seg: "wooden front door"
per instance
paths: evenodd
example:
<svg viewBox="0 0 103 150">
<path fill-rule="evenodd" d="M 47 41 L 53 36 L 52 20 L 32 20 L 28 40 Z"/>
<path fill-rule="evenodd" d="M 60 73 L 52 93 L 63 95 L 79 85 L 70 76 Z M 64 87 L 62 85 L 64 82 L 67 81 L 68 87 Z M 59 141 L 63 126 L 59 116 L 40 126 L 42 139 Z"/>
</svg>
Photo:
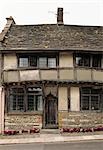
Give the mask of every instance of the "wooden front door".
<svg viewBox="0 0 103 150">
<path fill-rule="evenodd" d="M 55 97 L 50 93 L 46 98 L 45 103 L 45 128 L 57 128 L 57 98 Z"/>
</svg>

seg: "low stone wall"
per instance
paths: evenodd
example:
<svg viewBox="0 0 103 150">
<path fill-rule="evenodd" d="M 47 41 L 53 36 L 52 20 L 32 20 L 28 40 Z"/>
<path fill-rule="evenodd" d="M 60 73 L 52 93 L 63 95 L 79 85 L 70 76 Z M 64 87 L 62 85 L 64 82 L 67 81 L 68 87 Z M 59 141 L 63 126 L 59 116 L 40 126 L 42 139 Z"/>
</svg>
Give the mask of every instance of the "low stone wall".
<svg viewBox="0 0 103 150">
<path fill-rule="evenodd" d="M 5 130 L 20 130 L 18 131 L 22 130 L 26 130 L 33 129 L 33 127 L 36 127 L 41 128 L 42 126 L 42 115 L 5 115 Z"/>
<path fill-rule="evenodd" d="M 70 112 L 63 111 L 59 112 L 58 116 L 59 128 L 66 127 L 92 127 L 103 126 L 103 113 L 97 112 Z"/>
</svg>

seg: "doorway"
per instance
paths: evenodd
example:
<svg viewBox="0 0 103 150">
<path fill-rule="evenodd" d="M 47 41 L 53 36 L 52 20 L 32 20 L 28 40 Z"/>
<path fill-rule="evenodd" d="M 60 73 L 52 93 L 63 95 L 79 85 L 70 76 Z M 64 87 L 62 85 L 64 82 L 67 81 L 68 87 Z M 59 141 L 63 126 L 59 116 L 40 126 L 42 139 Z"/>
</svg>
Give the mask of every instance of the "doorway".
<svg viewBox="0 0 103 150">
<path fill-rule="evenodd" d="M 57 117 L 57 113 L 58 115 L 57 110 L 57 98 L 50 93 L 51 94 L 48 94 L 45 100 L 45 116 L 44 114 L 45 118 L 45 128 L 53 128 L 51 129 L 55 128 L 59 127 L 57 126 L 58 122 L 57 119 L 58 121 Z"/>
</svg>

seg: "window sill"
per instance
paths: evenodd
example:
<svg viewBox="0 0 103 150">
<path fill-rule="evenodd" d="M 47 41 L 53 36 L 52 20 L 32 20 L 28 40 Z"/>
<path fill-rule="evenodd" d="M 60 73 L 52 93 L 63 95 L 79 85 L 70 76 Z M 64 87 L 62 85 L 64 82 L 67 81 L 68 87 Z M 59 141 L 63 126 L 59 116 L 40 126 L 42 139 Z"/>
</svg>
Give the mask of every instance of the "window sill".
<svg viewBox="0 0 103 150">
<path fill-rule="evenodd" d="M 27 111 L 29 112 L 8 112 L 7 115 L 42 115 L 43 113 L 43 111 L 39 111 L 31 112 Z"/>
<path fill-rule="evenodd" d="M 69 110 L 68 113 L 70 112 L 73 113 L 71 112 L 78 113 L 76 112 L 81 113 L 103 113 L 103 111 L 101 110 L 83 110 L 75 111 Z"/>
<path fill-rule="evenodd" d="M 82 110 L 79 112 L 84 113 L 102 113 L 102 111 L 100 110 Z"/>
<path fill-rule="evenodd" d="M 75 68 L 80 69 L 86 69 L 97 70 L 101 70 L 99 71 L 103 70 L 103 68 L 101 67 L 93 67 L 81 66 L 75 66 Z"/>
</svg>

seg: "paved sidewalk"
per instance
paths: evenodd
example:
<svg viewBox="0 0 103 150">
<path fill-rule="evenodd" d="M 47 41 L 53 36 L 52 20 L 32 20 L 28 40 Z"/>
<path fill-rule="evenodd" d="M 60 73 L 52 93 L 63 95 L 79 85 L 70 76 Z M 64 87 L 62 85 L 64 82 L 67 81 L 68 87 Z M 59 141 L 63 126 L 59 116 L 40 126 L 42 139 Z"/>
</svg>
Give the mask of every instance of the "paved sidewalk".
<svg viewBox="0 0 103 150">
<path fill-rule="evenodd" d="M 72 135 L 72 134 L 68 136 L 69 135 L 55 134 L 39 134 L 39 136 L 32 137 L 32 136 L 28 138 L 29 137 L 23 138 L 24 137 L 20 138 L 16 138 L 14 135 L 14 139 L 12 136 L 12 138 L 8 138 L 4 137 L 6 138 L 1 138 L 0 140 L 0 144 L 15 144 L 20 143 L 18 144 L 23 143 L 45 143 L 60 142 L 69 142 L 73 141 L 71 142 L 76 141 L 91 140 L 103 140 L 103 135 L 101 134 L 95 135 L 97 134 L 93 135 L 84 135 L 86 134 L 82 135 L 75 135 L 77 136 Z"/>
</svg>

